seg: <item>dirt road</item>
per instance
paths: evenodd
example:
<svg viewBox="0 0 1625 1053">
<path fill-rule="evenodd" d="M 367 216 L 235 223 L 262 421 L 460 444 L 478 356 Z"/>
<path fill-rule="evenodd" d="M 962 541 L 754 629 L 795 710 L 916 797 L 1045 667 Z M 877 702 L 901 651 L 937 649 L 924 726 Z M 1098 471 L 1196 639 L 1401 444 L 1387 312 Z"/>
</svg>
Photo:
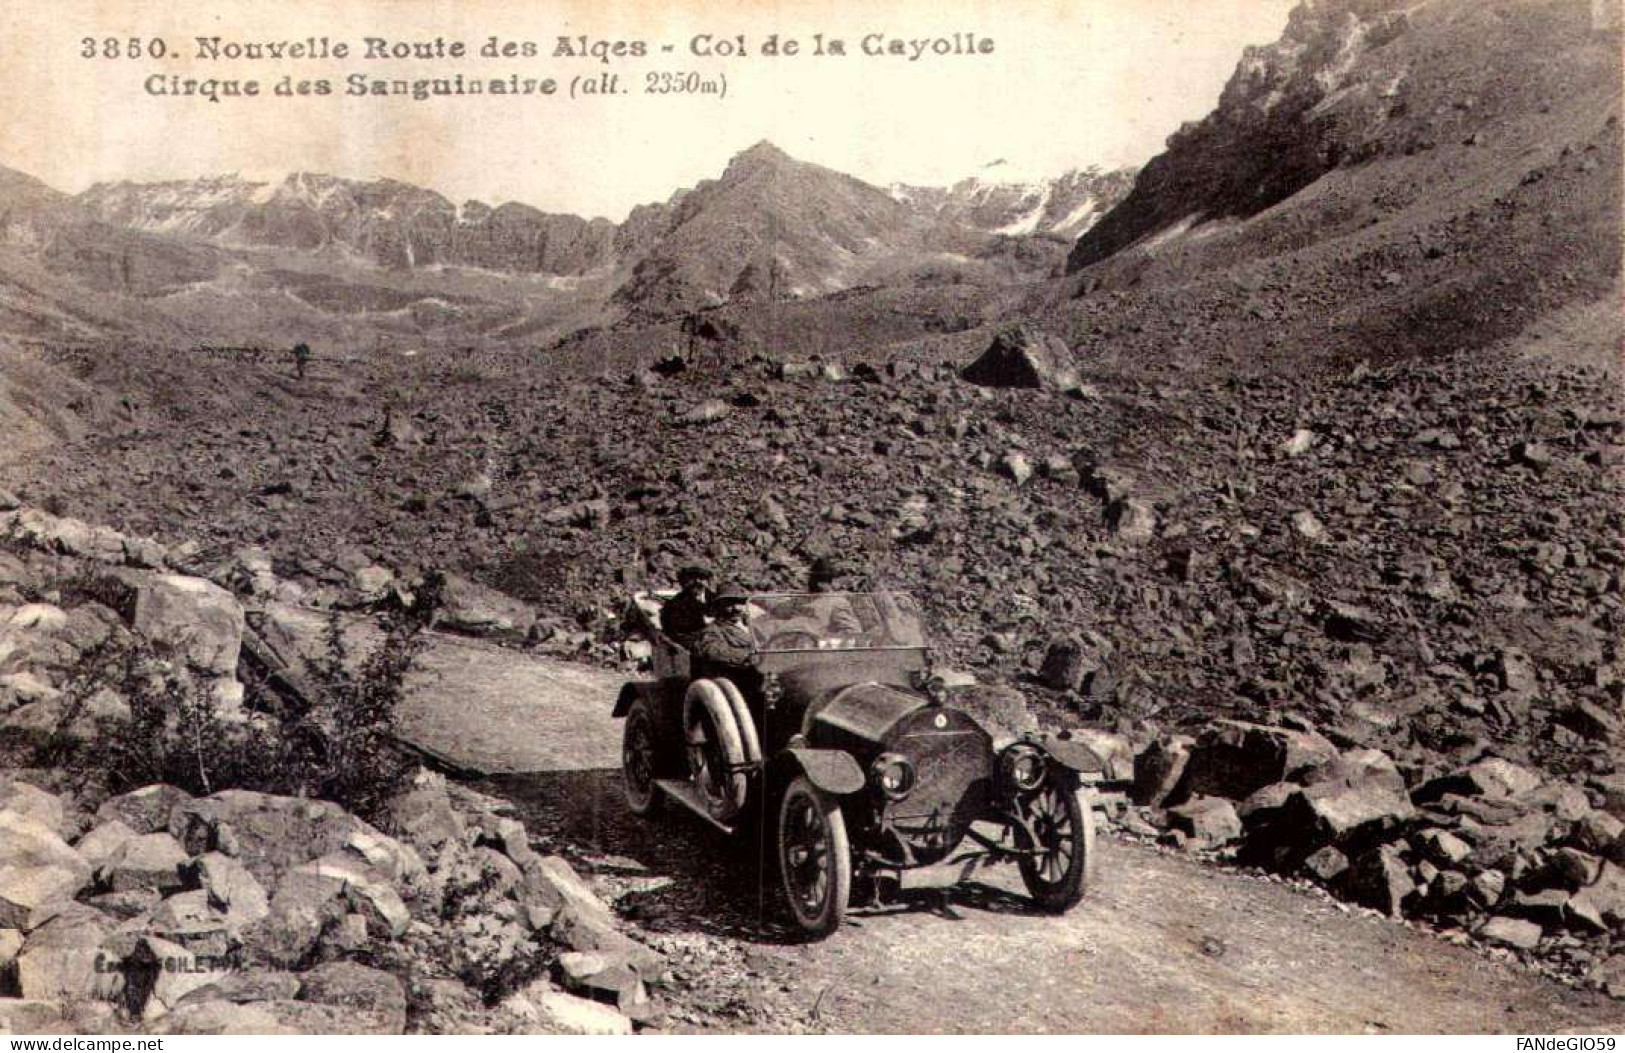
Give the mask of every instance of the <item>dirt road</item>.
<svg viewBox="0 0 1625 1053">
<path fill-rule="evenodd" d="M 598 884 L 674 966 L 670 1026 L 681 1029 L 871 1032 L 1547 1032 L 1566 1029 L 1625 1031 L 1625 1004 L 1561 987 L 1517 967 L 1293 886 L 1103 836 L 1096 887 L 1075 911 L 1059 919 L 1031 913 L 1014 872 L 997 872 L 945 900 L 926 895 L 898 907 L 858 910 L 848 928 L 822 944 L 797 943 L 772 919 L 770 886 L 761 879 L 755 846 L 730 842 L 689 817 L 670 812 L 657 822 L 637 821 L 624 808 L 617 769 L 619 724 L 609 717 L 618 677 L 455 638 L 436 636 L 405 713 L 405 736 L 465 769 L 496 773 L 477 781 L 483 791 L 509 800 L 546 849 L 563 853 Z M 315 615 L 282 612 L 307 633 L 321 626 Z"/>
</svg>

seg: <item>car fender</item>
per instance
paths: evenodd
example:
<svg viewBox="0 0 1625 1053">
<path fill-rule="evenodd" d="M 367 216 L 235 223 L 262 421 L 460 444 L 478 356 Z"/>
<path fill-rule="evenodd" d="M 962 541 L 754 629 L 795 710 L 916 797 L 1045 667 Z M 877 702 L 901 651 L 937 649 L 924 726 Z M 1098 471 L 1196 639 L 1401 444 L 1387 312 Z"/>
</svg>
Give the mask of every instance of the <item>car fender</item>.
<svg viewBox="0 0 1625 1053">
<path fill-rule="evenodd" d="M 630 681 L 621 686 L 612 714 L 612 718 L 624 718 L 637 698 L 642 698 L 657 706 L 656 713 L 660 711 L 658 707 L 659 697 L 663 687 L 659 682 L 637 681 Z"/>
<path fill-rule="evenodd" d="M 1073 772 L 1084 775 L 1099 775 L 1104 773 L 1106 769 L 1105 763 L 1093 749 L 1079 741 L 1050 737 L 1046 737 L 1037 744 L 1058 765 Z"/>
<path fill-rule="evenodd" d="M 837 795 L 845 795 L 855 793 L 863 789 L 867 782 L 863 769 L 850 754 L 842 750 L 793 747 L 783 751 L 774 758 L 773 765 L 775 775 L 783 775 L 785 770 L 800 770 L 818 790 Z"/>
</svg>

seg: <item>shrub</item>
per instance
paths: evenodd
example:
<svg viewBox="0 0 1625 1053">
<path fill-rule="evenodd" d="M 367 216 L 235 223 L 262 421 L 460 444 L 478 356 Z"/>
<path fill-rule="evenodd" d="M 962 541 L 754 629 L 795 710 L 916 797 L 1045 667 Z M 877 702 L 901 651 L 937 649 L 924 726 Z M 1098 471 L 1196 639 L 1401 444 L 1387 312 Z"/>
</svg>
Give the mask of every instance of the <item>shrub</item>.
<svg viewBox="0 0 1625 1053">
<path fill-rule="evenodd" d="M 414 759 L 394 737 L 396 711 L 403 696 L 404 683 L 422 649 L 421 635 L 439 601 L 439 581 L 430 581 L 411 606 L 399 606 L 385 614 L 383 642 L 358 663 L 349 652 L 336 614 L 330 619 L 324 653 L 309 664 L 308 693 L 291 706 L 274 706 L 267 684 L 245 684 L 246 719 L 229 714 L 209 683 L 193 676 L 170 650 L 131 636 L 115 637 L 83 654 L 64 691 L 65 705 L 56 726 L 35 749 L 34 765 L 69 768 L 80 781 L 96 780 L 113 793 L 161 781 L 200 795 L 236 788 L 330 800 L 369 820 L 378 820 L 415 768 Z M 92 740 L 83 736 L 89 702 L 106 687 L 127 701 L 129 715 L 99 720 Z"/>
</svg>

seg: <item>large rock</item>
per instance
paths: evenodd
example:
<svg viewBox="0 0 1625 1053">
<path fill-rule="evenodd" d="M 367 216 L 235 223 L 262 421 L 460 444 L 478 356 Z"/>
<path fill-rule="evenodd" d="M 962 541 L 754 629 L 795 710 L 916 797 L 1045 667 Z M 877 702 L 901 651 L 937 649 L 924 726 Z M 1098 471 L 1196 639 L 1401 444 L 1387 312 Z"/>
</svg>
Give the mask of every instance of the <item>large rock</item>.
<svg viewBox="0 0 1625 1053">
<path fill-rule="evenodd" d="M 1588 927 L 1625 934 L 1625 869 L 1605 861 L 1596 881 L 1574 894 L 1568 902 L 1568 909 L 1576 917 L 1584 921 Z"/>
<path fill-rule="evenodd" d="M 169 830 L 172 816 L 177 807 L 191 803 L 194 798 L 184 790 L 165 784 L 153 784 L 109 799 L 97 810 L 97 818 L 102 821 L 118 820 L 139 835 Z"/>
<path fill-rule="evenodd" d="M 1215 848 L 1220 847 L 1240 837 L 1243 831 L 1242 824 L 1232 803 L 1224 798 L 1208 797 L 1194 797 L 1185 803 L 1167 811 L 1171 828 L 1185 833 L 1188 847 Z"/>
<path fill-rule="evenodd" d="M 149 1017 L 175 1007 L 188 994 L 229 976 L 228 964 L 222 956 L 199 953 L 186 947 L 149 934 L 141 939 L 124 965 L 127 983 L 143 972 L 145 981 L 139 986 L 147 990 L 150 1001 L 140 1009 Z"/>
<path fill-rule="evenodd" d="M 1434 779 L 1419 787 L 1415 797 L 1419 804 L 1441 799 L 1446 794 L 1468 797 L 1485 797 L 1494 800 L 1514 800 L 1532 792 L 1541 786 L 1542 781 L 1539 775 L 1528 769 L 1499 757 L 1490 757 L 1478 761 L 1462 769 Z"/>
<path fill-rule="evenodd" d="M 229 790 L 186 803 L 172 812 L 169 829 L 193 856 L 217 850 L 236 857 L 265 888 L 275 888 L 280 875 L 318 858 L 346 851 L 353 837 L 361 833 L 382 843 L 397 843 L 332 802 L 267 794 L 245 790 Z"/>
<path fill-rule="evenodd" d="M 1416 887 L 1408 868 L 1394 847 L 1385 845 L 1369 851 L 1357 859 L 1342 876 L 1344 894 L 1353 901 L 1395 917 L 1401 916 L 1405 902 L 1415 893 Z"/>
<path fill-rule="evenodd" d="M 107 967 L 108 957 L 102 946 L 112 929 L 110 918 L 87 906 L 73 903 L 29 934 L 17 959 L 16 969 L 22 996 L 26 998 L 83 1001 L 105 996 L 118 974 Z"/>
<path fill-rule="evenodd" d="M 176 575 L 132 574 L 127 579 L 134 585 L 136 594 L 132 628 L 143 636 L 172 646 L 195 667 L 213 675 L 227 677 L 235 675 L 245 624 L 243 609 L 231 593 L 205 579 Z"/>
<path fill-rule="evenodd" d="M 541 984 L 535 984 L 504 1001 L 503 1005 L 523 1020 L 559 1034 L 590 1035 L 626 1035 L 632 1032 L 631 1020 L 615 1009 L 597 1002 L 566 993 Z"/>
<path fill-rule="evenodd" d="M 1275 815 L 1255 811 L 1260 821 L 1258 835 L 1273 842 L 1272 847 L 1287 847 L 1302 856 L 1329 844 L 1353 855 L 1384 839 L 1416 815 L 1401 777 L 1390 758 L 1376 750 L 1355 749 L 1306 774 L 1307 785 L 1288 793 Z"/>
<path fill-rule="evenodd" d="M 294 873 L 308 873 L 323 878 L 342 881 L 347 901 L 351 909 L 366 919 L 369 933 L 376 939 L 388 939 L 403 936 L 411 920 L 410 913 L 400 895 L 387 878 L 354 855 L 339 853 L 313 861 L 298 868 Z"/>
<path fill-rule="evenodd" d="M 1113 538 L 1126 545 L 1142 545 L 1151 541 L 1156 534 L 1157 518 L 1154 508 L 1147 502 L 1133 497 L 1124 497 L 1107 506 L 1105 513 L 1106 524 Z"/>
<path fill-rule="evenodd" d="M 1160 807 L 1174 792 L 1183 777 L 1188 762 L 1193 741 L 1190 737 L 1181 735 L 1154 741 L 1137 755 L 1134 760 L 1132 798 L 1138 804 L 1150 807 Z"/>
<path fill-rule="evenodd" d="M 57 796 L 30 784 L 15 780 L 0 778 L 0 810 L 28 816 L 64 837 L 68 837 L 72 834 L 62 802 Z"/>
<path fill-rule="evenodd" d="M 51 829 L 37 820 L 14 812 L 0 810 L 0 928 L 23 928 L 34 909 L 61 899 L 70 899 L 91 880 L 91 865 Z"/>
<path fill-rule="evenodd" d="M 1333 744 L 1318 733 L 1221 719 L 1210 724 L 1193 743 L 1183 782 L 1177 797 L 1204 795 L 1243 800 L 1266 785 L 1296 779 L 1314 768 L 1334 761 L 1339 752 Z"/>
<path fill-rule="evenodd" d="M 169 834 L 161 832 L 130 837 L 114 850 L 100 869 L 100 878 L 103 885 L 114 892 L 148 887 L 162 892 L 181 888 L 184 883 L 180 869 L 189 862 L 189 857 L 177 840 Z"/>
<path fill-rule="evenodd" d="M 528 633 L 535 623 L 535 612 L 529 605 L 456 574 L 445 574 L 436 626 L 474 634 L 521 635 Z"/>
<path fill-rule="evenodd" d="M 1071 352 L 1059 338 L 1020 326 L 999 332 L 982 355 L 961 370 L 961 377 L 967 382 L 981 386 L 1060 390 L 1069 390 L 1078 386 L 1078 377 L 1071 363 Z"/>
<path fill-rule="evenodd" d="M 380 1029 L 390 1033 L 400 1033 L 405 1029 L 407 1008 L 406 993 L 399 979 L 387 972 L 348 961 L 326 963 L 300 975 L 299 1000 L 307 1002 L 359 1010 L 376 1015 L 380 1021 Z"/>
<path fill-rule="evenodd" d="M 246 927 L 263 919 L 269 912 L 269 898 L 263 886 L 239 860 L 218 852 L 209 852 L 198 858 L 192 868 L 195 879 L 212 907 L 224 913 L 233 926 Z"/>
<path fill-rule="evenodd" d="M 1542 926 L 1527 920 L 1502 916 L 1490 918 L 1483 924 L 1478 934 L 1485 942 L 1524 950 L 1532 950 L 1537 947 L 1543 935 Z"/>
<path fill-rule="evenodd" d="M 93 867 L 100 868 L 128 841 L 140 835 L 119 819 L 111 819 L 100 823 L 78 840 L 73 847 Z"/>
<path fill-rule="evenodd" d="M 272 963 L 296 968 L 309 957 L 326 930 L 347 912 L 346 885 L 342 878 L 297 869 L 281 880 L 271 898 L 268 915 L 245 935 L 245 942 Z"/>
<path fill-rule="evenodd" d="M 1099 665 L 1099 655 L 1095 650 L 1076 638 L 1064 637 L 1053 640 L 1048 646 L 1039 674 L 1040 679 L 1052 689 L 1060 691 L 1076 691 L 1080 689 L 1086 675 Z"/>
</svg>

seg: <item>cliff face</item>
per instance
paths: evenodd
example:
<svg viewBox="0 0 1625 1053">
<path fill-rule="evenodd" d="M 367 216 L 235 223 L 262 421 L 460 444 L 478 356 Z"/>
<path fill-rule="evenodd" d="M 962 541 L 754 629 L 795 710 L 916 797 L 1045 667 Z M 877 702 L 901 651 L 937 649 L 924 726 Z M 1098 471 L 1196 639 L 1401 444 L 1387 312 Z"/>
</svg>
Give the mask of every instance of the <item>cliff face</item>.
<svg viewBox="0 0 1625 1053">
<path fill-rule="evenodd" d="M 1145 166 L 1125 200 L 1081 238 L 1069 259 L 1068 270 L 1083 268 L 1144 237 L 1193 216 L 1203 219 L 1251 216 L 1297 192 L 1337 165 L 1370 156 L 1372 131 L 1398 103 L 1406 72 L 1381 61 L 1380 50 L 1410 27 L 1404 0 L 1307 0 L 1293 11 L 1283 36 L 1273 44 L 1247 49 L 1210 116 L 1180 128 L 1167 142 L 1167 150 Z"/>
<path fill-rule="evenodd" d="M 247 181 L 233 176 L 154 184 L 98 184 L 75 199 L 80 207 L 101 220 L 137 230 L 210 239 L 233 245 L 269 246 L 308 251 L 334 249 L 353 253 L 380 266 L 402 268 L 448 264 L 511 272 L 574 276 L 604 265 L 612 259 L 616 226 L 606 220 L 549 214 L 523 205 L 507 204 L 495 208 L 473 201 L 460 208 L 438 193 L 392 180 L 363 182 L 299 172 L 277 185 Z"/>
</svg>

